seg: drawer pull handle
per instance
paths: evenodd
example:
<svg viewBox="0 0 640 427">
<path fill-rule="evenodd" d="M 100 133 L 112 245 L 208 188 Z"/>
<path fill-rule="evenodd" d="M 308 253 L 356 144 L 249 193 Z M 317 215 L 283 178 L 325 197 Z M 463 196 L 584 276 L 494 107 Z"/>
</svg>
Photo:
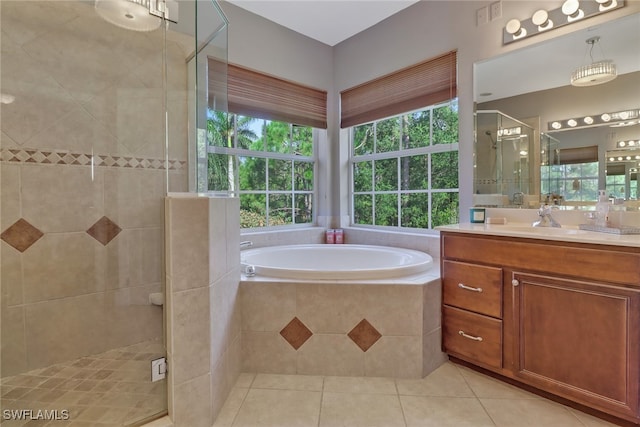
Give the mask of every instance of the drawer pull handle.
<svg viewBox="0 0 640 427">
<path fill-rule="evenodd" d="M 519 286 L 520 283 L 519 280 L 515 279 L 512 280 L 512 284 L 515 288 L 515 286 Z"/>
<path fill-rule="evenodd" d="M 480 342 L 483 341 L 483 338 L 478 336 L 473 336 L 465 333 L 465 332 L 461 330 L 457 333 L 463 337 L 476 341 Z"/>
<path fill-rule="evenodd" d="M 462 284 L 464 283 L 459 283 L 458 286 L 459 288 L 475 292 L 482 293 L 483 291 L 483 289 L 479 287 L 473 287 Z"/>
</svg>

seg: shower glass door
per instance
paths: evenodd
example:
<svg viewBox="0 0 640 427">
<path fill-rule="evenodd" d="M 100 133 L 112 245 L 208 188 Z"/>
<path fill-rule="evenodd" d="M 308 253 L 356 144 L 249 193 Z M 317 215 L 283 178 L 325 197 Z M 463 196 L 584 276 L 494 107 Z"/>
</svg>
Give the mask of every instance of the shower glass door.
<svg viewBox="0 0 640 427">
<path fill-rule="evenodd" d="M 74 1 L 1 1 L 1 125 L 0 160 L 1 184 L 0 251 L 1 271 L 0 412 L 3 425 L 21 425 L 30 420 L 65 420 L 93 426 L 132 425 L 167 412 L 166 378 L 151 382 L 151 361 L 166 356 L 163 321 L 164 261 L 164 200 L 167 190 L 187 191 L 187 131 L 186 58 L 193 49 L 193 37 L 180 33 L 170 34 L 164 21 L 138 9 L 140 1 L 118 0 Z"/>
</svg>

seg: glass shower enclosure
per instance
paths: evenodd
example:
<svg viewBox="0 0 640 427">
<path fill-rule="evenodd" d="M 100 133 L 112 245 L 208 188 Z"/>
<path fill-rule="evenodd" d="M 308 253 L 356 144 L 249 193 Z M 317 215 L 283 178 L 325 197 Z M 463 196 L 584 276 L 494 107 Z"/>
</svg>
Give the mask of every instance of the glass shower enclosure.
<svg viewBox="0 0 640 427">
<path fill-rule="evenodd" d="M 522 122 L 496 110 L 477 110 L 476 115 L 476 138 L 474 156 L 474 205 L 499 206 L 523 206 L 529 194 L 535 193 L 532 168 L 536 144 L 534 144 L 534 129 Z"/>
<path fill-rule="evenodd" d="M 224 49 L 217 53 L 226 60 L 226 21 L 213 0 L 170 2 L 134 0 L 0 1 L 1 28 L 0 251 L 1 272 L 0 291 L 0 372 L 2 425 L 21 425 L 34 418 L 75 421 L 97 426 L 136 425 L 167 413 L 167 379 L 152 380 L 152 361 L 166 356 L 164 324 L 164 199 L 168 191 L 187 191 L 189 179 L 190 102 L 194 102 L 190 61 L 197 54 L 203 33 L 224 36 Z M 218 15 L 216 21 L 196 21 L 199 14 Z"/>
</svg>

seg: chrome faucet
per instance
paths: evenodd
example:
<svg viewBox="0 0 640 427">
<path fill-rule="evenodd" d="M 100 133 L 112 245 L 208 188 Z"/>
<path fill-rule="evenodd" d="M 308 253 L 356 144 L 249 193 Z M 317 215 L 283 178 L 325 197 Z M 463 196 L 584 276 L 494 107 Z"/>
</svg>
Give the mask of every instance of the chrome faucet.
<svg viewBox="0 0 640 427">
<path fill-rule="evenodd" d="M 248 277 L 252 277 L 256 275 L 256 270 L 255 266 L 246 263 L 246 262 L 242 257 L 241 260 L 241 271 L 244 275 Z M 243 241 L 241 242 L 240 243 L 240 250 L 248 248 L 253 246 L 253 242 L 251 241 Z"/>
<path fill-rule="evenodd" d="M 552 207 L 543 203 L 538 211 L 538 215 L 541 218 L 533 223 L 533 227 L 556 227 L 558 228 L 562 226 L 552 217 L 551 213 Z"/>
<path fill-rule="evenodd" d="M 251 241 L 243 241 L 241 242 L 240 243 L 240 250 L 245 249 L 253 246 L 253 242 Z"/>
</svg>

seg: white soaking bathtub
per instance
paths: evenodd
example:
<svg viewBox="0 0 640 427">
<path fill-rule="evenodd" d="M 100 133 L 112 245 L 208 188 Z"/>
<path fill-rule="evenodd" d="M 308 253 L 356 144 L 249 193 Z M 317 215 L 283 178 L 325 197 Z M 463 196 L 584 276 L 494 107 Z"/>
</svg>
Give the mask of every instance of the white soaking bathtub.
<svg viewBox="0 0 640 427">
<path fill-rule="evenodd" d="M 400 278 L 423 273 L 432 268 L 433 260 L 431 256 L 423 252 L 407 249 L 381 246 L 346 244 L 304 244 L 266 247 L 241 251 L 241 261 L 244 266 L 254 267 L 256 277 L 266 277 L 305 280 L 368 280 Z"/>
</svg>

